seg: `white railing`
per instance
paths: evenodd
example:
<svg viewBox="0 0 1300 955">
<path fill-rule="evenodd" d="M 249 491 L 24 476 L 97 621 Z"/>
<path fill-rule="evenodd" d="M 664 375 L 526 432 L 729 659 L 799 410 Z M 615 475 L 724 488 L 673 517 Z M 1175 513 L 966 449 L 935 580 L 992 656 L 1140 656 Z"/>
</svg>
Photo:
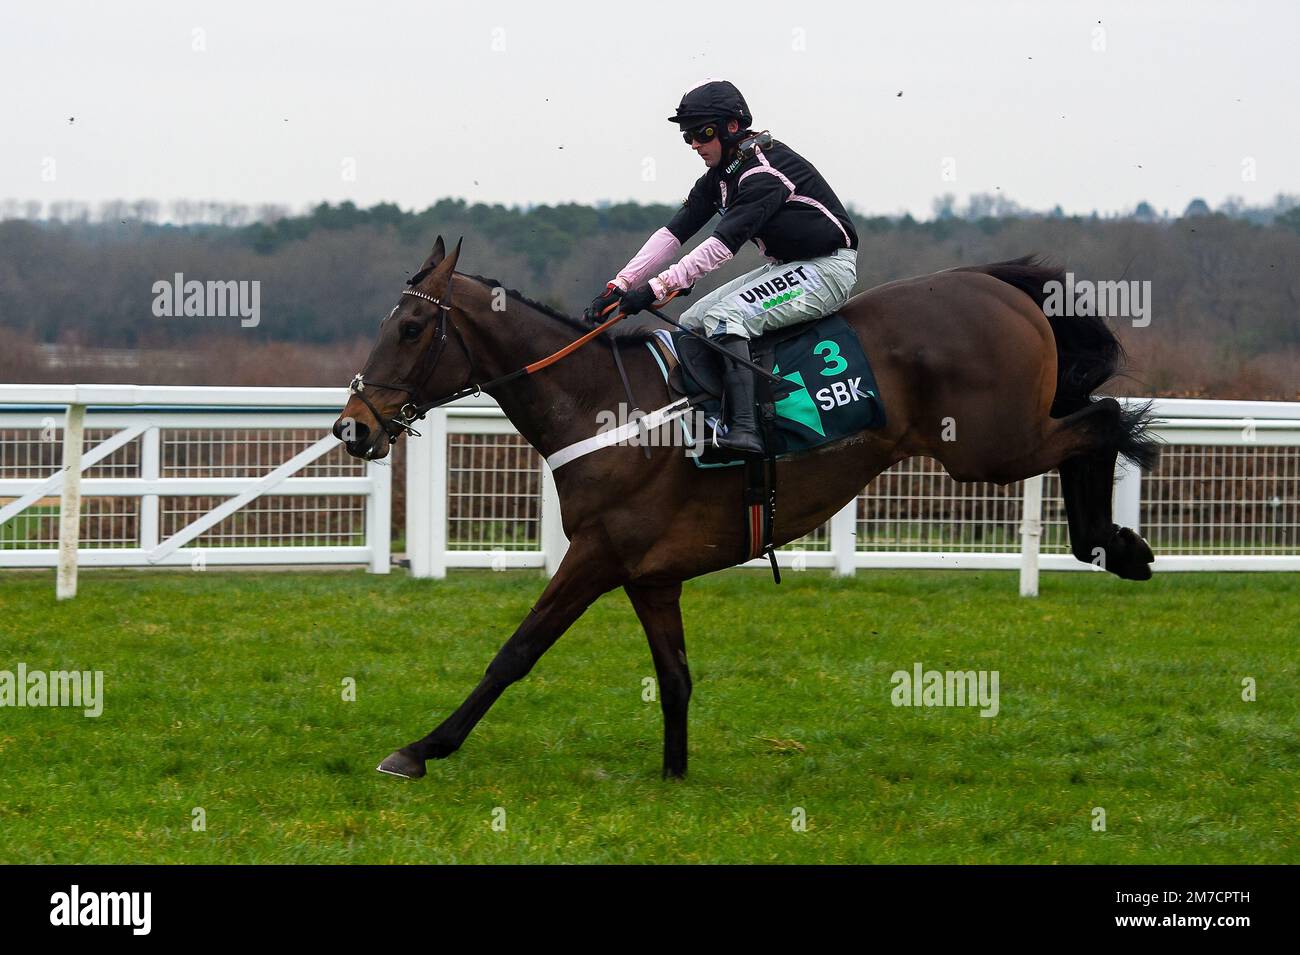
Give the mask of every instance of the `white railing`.
<svg viewBox="0 0 1300 955">
<path fill-rule="evenodd" d="M 0 385 L 0 567 L 57 566 L 61 596 L 75 592 L 76 566 L 363 564 L 379 574 L 389 569 L 390 477 L 388 462 L 365 464 L 348 457 L 328 432 L 347 397 L 343 389 Z M 1164 399 L 1156 401 L 1156 432 L 1168 445 L 1160 467 L 1148 476 L 1121 469 L 1115 489 L 1116 520 L 1145 534 L 1157 555 L 1155 570 L 1300 570 L 1300 403 Z M 1055 473 L 1006 487 L 952 482 L 934 460 L 913 459 L 891 468 L 819 530 L 779 550 L 779 562 L 790 570 L 820 567 L 850 575 L 860 568 L 1021 568 L 1023 593 L 1036 593 L 1038 569 L 1089 570 L 1069 554 L 1064 510 Z M 543 461 L 485 395 L 432 411 L 405 448 L 406 548 L 412 576 L 437 578 L 456 567 L 536 567 L 552 573 L 566 550 L 555 486 Z M 654 454 L 684 452 L 667 446 Z"/>
<path fill-rule="evenodd" d="M 1300 403 L 1157 399 L 1155 434 L 1168 444 L 1162 464 L 1150 476 L 1122 467 L 1118 470 L 1114 501 L 1115 520 L 1146 535 L 1157 555 L 1155 571 L 1224 570 L 1300 570 Z M 1098 570 L 1069 554 L 1064 507 L 1055 473 L 1008 486 L 955 483 L 930 459 L 912 459 L 888 470 L 820 530 L 778 551 L 779 564 L 795 570 L 819 567 L 850 575 L 860 568 L 1021 568 L 1023 593 L 1037 593 L 1037 570 Z M 407 472 L 407 549 L 413 576 L 441 577 L 449 567 L 539 567 L 554 569 L 567 546 L 560 525 L 558 500 L 547 468 L 488 398 L 479 398 L 471 405 L 456 405 L 430 413 L 422 438 L 409 442 Z M 767 568 L 767 561 L 755 560 L 744 566 Z M 662 448 L 653 453 L 682 453 L 682 449 Z"/>
<path fill-rule="evenodd" d="M 347 397 L 344 388 L 194 388 L 116 385 L 0 385 L 0 567 L 58 567 L 58 596 L 75 595 L 77 566 L 132 566 L 304 564 L 366 564 L 374 574 L 390 570 L 390 466 L 348 458 L 329 431 Z M 83 501 L 96 504 L 83 513 Z"/>
<path fill-rule="evenodd" d="M 540 456 L 528 445 L 492 399 L 479 395 L 431 412 L 419 427 L 422 437 L 407 439 L 406 480 L 406 547 L 412 577 L 443 577 L 449 567 L 490 567 L 496 569 L 539 567 L 552 574 L 568 548 L 560 518 L 559 500 L 550 471 Z"/>
</svg>

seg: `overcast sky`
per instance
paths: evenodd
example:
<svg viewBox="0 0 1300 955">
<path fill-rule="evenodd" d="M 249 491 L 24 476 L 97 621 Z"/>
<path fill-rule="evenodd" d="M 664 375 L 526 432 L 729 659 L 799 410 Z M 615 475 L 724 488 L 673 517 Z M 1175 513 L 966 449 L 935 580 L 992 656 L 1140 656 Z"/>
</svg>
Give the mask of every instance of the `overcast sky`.
<svg viewBox="0 0 1300 955">
<path fill-rule="evenodd" d="M 302 207 L 321 200 L 390 201 L 415 209 L 447 196 L 507 204 L 610 200 L 679 202 L 703 168 L 666 119 L 686 89 L 706 77 L 726 77 L 742 88 L 756 121 L 816 164 L 842 199 L 863 211 L 930 216 L 935 195 L 999 192 L 1028 207 L 1081 212 L 1131 209 L 1142 198 L 1177 213 L 1196 195 L 1215 205 L 1233 194 L 1255 205 L 1300 188 L 1299 4 L 1295 0 L 1134 2 L 768 3 L 645 2 L 632 6 L 470 2 L 68 2 L 3 0 L 0 20 L 0 197 L 24 199 L 211 199 Z"/>
</svg>

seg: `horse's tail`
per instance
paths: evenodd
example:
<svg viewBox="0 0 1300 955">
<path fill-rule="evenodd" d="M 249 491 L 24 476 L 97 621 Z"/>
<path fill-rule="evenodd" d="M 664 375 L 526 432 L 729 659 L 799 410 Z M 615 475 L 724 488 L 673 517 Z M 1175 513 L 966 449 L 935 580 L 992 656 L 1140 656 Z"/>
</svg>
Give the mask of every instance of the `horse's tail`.
<svg viewBox="0 0 1300 955">
<path fill-rule="evenodd" d="M 958 269 L 984 273 L 1019 289 L 1030 297 L 1045 315 L 1054 335 L 1057 353 L 1057 386 L 1050 414 L 1055 417 L 1063 417 L 1085 407 L 1092 399 L 1092 391 L 1125 370 L 1126 358 L 1122 345 L 1101 316 L 1093 315 L 1051 315 L 1044 309 L 1049 283 L 1056 282 L 1064 294 L 1065 270 L 1037 255 L 1032 254 L 1008 261 Z M 1116 425 L 1112 444 L 1119 453 L 1148 471 L 1158 462 L 1160 443 L 1148 434 L 1152 413 L 1150 402 L 1123 411 Z"/>
</svg>

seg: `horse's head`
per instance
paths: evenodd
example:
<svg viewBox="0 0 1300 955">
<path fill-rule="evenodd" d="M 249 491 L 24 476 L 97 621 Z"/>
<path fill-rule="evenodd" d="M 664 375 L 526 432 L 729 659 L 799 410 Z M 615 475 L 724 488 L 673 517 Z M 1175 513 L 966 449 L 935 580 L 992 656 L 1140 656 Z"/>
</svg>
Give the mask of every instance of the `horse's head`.
<svg viewBox="0 0 1300 955">
<path fill-rule="evenodd" d="M 401 432 L 410 430 L 411 421 L 423 415 L 424 406 L 465 386 L 471 377 L 470 359 L 451 318 L 452 280 L 460 249 L 460 241 L 448 257 L 440 235 L 429 257 L 408 283 L 391 312 L 379 325 L 379 335 L 362 371 L 352 380 L 351 397 L 332 429 L 352 456 L 370 459 L 382 458 Z M 453 338 L 460 346 L 448 347 Z"/>
</svg>

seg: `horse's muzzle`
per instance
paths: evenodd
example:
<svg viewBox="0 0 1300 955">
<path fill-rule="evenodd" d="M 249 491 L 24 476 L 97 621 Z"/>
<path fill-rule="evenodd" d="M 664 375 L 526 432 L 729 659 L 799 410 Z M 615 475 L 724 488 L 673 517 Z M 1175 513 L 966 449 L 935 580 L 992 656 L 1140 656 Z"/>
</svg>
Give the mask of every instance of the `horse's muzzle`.
<svg viewBox="0 0 1300 955">
<path fill-rule="evenodd" d="M 351 456 L 368 460 L 376 460 L 387 456 L 390 444 L 388 437 L 381 429 L 372 429 L 362 422 L 347 416 L 342 416 L 336 422 L 331 432 L 343 442 L 344 447 Z"/>
</svg>

